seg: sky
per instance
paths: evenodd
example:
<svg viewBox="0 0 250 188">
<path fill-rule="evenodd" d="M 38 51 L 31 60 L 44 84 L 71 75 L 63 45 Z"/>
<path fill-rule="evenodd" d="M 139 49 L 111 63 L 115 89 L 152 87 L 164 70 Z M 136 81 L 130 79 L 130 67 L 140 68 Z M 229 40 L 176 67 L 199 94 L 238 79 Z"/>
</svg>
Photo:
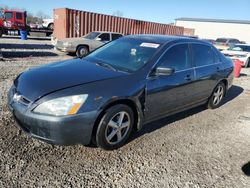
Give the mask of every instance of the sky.
<svg viewBox="0 0 250 188">
<path fill-rule="evenodd" d="M 53 18 L 53 9 L 58 8 L 70 8 L 87 11 L 101 13 L 111 15 L 115 12 L 121 12 L 123 17 L 136 19 L 155 22 L 166 23 L 174 23 L 176 18 L 184 17 L 199 18 L 227 19 L 244 20 L 250 20 L 250 0 L 0 0 L 0 6 L 5 5 L 9 7 L 23 8 L 27 10 L 27 11 L 36 15 L 37 12 L 41 11 Z"/>
</svg>

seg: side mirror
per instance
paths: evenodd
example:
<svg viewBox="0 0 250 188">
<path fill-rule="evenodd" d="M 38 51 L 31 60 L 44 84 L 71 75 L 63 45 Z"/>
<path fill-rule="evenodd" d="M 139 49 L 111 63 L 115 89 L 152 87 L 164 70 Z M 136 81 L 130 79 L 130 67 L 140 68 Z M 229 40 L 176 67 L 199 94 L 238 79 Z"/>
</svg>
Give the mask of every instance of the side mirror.
<svg viewBox="0 0 250 188">
<path fill-rule="evenodd" d="M 155 77 L 156 76 L 164 75 L 162 76 L 166 75 L 164 76 L 171 75 L 176 71 L 174 69 L 165 67 L 157 67 L 154 73 Z"/>
<path fill-rule="evenodd" d="M 101 41 L 102 39 L 98 37 L 96 39 L 97 41 Z"/>
</svg>

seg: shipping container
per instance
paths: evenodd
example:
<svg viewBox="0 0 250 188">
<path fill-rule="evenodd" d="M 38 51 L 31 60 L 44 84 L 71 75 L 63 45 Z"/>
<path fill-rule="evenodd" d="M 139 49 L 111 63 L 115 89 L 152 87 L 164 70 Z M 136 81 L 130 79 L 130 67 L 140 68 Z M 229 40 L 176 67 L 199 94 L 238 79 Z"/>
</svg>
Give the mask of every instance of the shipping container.
<svg viewBox="0 0 250 188">
<path fill-rule="evenodd" d="M 76 37 L 80 37 L 92 31 L 104 31 L 117 32 L 121 33 L 125 35 L 132 34 L 152 34 L 175 35 L 183 35 L 184 31 L 184 28 L 167 24 L 156 23 L 152 22 L 138 20 L 119 17 L 101 14 L 83 11 L 70 9 L 66 8 L 62 8 L 60 9 L 54 9 L 54 35 L 53 33 L 54 38 L 59 39 L 69 38 Z"/>
</svg>

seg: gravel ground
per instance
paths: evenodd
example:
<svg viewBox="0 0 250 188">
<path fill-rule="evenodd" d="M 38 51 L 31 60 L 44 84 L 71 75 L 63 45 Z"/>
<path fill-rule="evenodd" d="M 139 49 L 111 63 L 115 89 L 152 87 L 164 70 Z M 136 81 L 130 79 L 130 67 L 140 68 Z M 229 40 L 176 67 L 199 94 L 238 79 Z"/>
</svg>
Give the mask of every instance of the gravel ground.
<svg viewBox="0 0 250 188">
<path fill-rule="evenodd" d="M 139 132 L 132 136 L 131 140 L 123 147 L 114 151 L 104 151 L 98 148 L 86 147 L 80 145 L 66 147 L 50 145 L 28 137 L 17 129 L 6 104 L 6 94 L 11 85 L 14 78 L 21 72 L 31 67 L 55 61 L 72 58 L 61 53 L 54 51 L 48 40 L 33 40 L 23 41 L 7 37 L 0 39 L 0 45 L 4 58 L 0 63 L 0 187 L 182 187 L 250 187 L 250 107 L 249 103 L 250 91 L 250 68 L 242 70 L 242 76 L 234 80 L 234 84 L 225 100 L 224 104 L 219 109 L 211 110 L 200 107 L 148 124 Z"/>
</svg>

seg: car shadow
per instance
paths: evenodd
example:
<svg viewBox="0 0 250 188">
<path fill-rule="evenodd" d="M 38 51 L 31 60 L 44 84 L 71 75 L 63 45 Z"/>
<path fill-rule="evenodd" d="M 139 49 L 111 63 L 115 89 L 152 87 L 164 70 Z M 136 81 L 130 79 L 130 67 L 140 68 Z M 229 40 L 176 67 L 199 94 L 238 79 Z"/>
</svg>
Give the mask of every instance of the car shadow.
<svg viewBox="0 0 250 188">
<path fill-rule="evenodd" d="M 28 39 L 32 40 L 36 40 L 45 41 L 43 40 L 50 41 L 51 39 L 51 37 L 42 37 L 30 36 L 26 36 L 29 38 L 26 40 L 30 40 Z M 21 40 L 19 35 L 3 35 L 2 38 L 7 39 L 20 39 Z"/>
<path fill-rule="evenodd" d="M 54 46 L 53 45 L 45 44 L 17 44 L 3 43 L 5 44 L 0 44 L 0 49 L 24 49 L 28 50 L 33 49 L 40 49 L 49 50 L 53 50 Z"/>
<path fill-rule="evenodd" d="M 9 51 L 3 51 L 1 52 L 4 59 L 5 58 L 18 58 L 23 57 L 21 58 L 28 57 L 49 57 L 58 56 L 58 54 L 52 52 L 42 51 L 41 52 L 37 51 L 11 51 L 13 52 Z"/>
<path fill-rule="evenodd" d="M 243 168 L 241 168 L 245 175 L 250 176 L 250 162 L 246 163 L 246 164 L 241 167 Z"/>
<path fill-rule="evenodd" d="M 230 89 L 229 89 L 227 94 L 222 102 L 222 106 L 230 101 L 231 101 L 238 97 L 244 90 L 243 88 L 235 85 L 232 85 Z"/>
<path fill-rule="evenodd" d="M 143 126 L 142 130 L 139 131 L 132 135 L 129 141 L 130 142 L 145 134 L 147 134 L 157 130 L 163 127 L 167 126 L 172 123 L 186 118 L 190 116 L 194 115 L 203 111 L 207 109 L 206 105 L 203 105 L 184 111 L 158 120 L 154 121 Z M 220 106 L 222 106 L 238 97 L 244 90 L 242 87 L 237 86 L 233 85 L 229 90 L 228 93 L 224 99 L 222 105 Z"/>
<path fill-rule="evenodd" d="M 240 77 L 244 77 L 248 76 L 248 75 L 244 73 L 240 73 Z"/>
</svg>

